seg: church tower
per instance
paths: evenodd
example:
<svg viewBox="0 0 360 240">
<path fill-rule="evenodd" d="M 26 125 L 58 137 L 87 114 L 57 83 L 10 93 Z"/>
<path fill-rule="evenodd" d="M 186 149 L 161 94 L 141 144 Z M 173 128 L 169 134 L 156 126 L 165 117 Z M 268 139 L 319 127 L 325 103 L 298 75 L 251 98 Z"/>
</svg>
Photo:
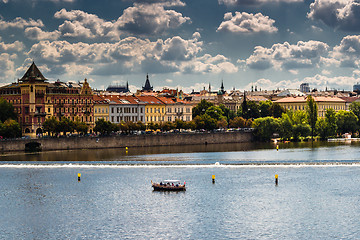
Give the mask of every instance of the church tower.
<svg viewBox="0 0 360 240">
<path fill-rule="evenodd" d="M 146 79 L 145 86 L 142 87 L 142 91 L 153 91 L 153 86 L 150 85 L 150 83 L 149 78 L 147 73 Z"/>
</svg>

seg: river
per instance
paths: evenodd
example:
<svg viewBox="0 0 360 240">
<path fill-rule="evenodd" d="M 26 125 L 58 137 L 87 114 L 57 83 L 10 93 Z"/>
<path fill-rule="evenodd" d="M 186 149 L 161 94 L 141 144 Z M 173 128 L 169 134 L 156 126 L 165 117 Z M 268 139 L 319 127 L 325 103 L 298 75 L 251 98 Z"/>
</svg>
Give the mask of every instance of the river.
<svg viewBox="0 0 360 240">
<path fill-rule="evenodd" d="M 300 143 L 281 144 L 278 152 L 273 144 L 249 143 L 247 144 L 229 144 L 131 149 L 90 150 L 47 152 L 32 154 L 15 153 L 0 156 L 0 207 L 1 211 L 0 226 L 0 239 L 342 239 L 353 239 L 360 238 L 360 224 L 358 220 L 360 216 L 360 143 Z M 150 181 L 160 181 L 167 178 L 186 181 L 187 192 L 152 192 Z M 274 177 L 276 173 L 279 177 L 279 184 L 275 186 Z M 211 182 L 212 174 L 216 177 L 215 183 Z M 77 178 L 77 173 L 81 173 L 81 182 Z"/>
</svg>

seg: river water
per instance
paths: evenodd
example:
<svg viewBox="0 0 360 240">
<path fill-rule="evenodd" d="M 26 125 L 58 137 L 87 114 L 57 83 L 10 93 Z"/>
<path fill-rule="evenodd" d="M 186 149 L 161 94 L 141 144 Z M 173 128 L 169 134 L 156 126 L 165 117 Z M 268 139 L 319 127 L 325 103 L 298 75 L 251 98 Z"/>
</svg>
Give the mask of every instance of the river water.
<svg viewBox="0 0 360 240">
<path fill-rule="evenodd" d="M 278 152 L 273 144 L 250 144 L 236 144 L 178 147 L 167 147 L 132 149 L 91 150 L 50 152 L 34 154 L 9 154 L 0 156 L 0 239 L 360 239 L 360 143 L 325 143 L 281 144 Z M 160 181 L 164 179 L 179 179 L 186 182 L 187 192 L 153 192 L 150 181 Z M 276 173 L 279 177 L 279 184 L 275 186 L 274 179 Z M 82 173 L 80 183 L 77 178 L 78 173 Z M 212 183 L 212 175 L 216 176 L 216 183 Z"/>
</svg>

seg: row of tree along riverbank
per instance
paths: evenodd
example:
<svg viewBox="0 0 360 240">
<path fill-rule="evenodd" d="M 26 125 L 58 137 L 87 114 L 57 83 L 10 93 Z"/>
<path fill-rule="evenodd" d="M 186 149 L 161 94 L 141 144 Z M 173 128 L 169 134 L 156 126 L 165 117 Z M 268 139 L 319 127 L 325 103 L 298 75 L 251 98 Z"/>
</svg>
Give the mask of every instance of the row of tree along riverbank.
<svg viewBox="0 0 360 240">
<path fill-rule="evenodd" d="M 165 134 L 154 134 L 132 135 L 121 135 L 102 137 L 79 137 L 57 138 L 43 138 L 37 139 L 15 140 L 0 141 L 0 148 L 1 152 L 25 151 L 25 146 L 31 147 L 35 150 L 49 151 L 54 150 L 65 150 L 88 149 L 122 148 L 131 147 L 141 147 L 164 146 L 189 145 L 208 144 L 231 143 L 240 143 L 251 142 L 253 139 L 253 134 L 249 131 L 235 131 L 233 132 L 223 132 L 187 133 Z"/>
</svg>

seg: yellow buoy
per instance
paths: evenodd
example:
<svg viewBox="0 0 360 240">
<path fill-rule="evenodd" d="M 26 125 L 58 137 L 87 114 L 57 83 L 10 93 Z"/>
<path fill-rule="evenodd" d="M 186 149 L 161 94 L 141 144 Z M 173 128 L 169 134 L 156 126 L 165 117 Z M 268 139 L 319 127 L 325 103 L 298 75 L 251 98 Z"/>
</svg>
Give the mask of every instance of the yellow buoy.
<svg viewBox="0 0 360 240">
<path fill-rule="evenodd" d="M 78 173 L 78 181 L 82 180 L 81 179 L 81 173 Z"/>
<path fill-rule="evenodd" d="M 275 177 L 275 184 L 278 185 L 278 174 L 276 174 Z"/>
<path fill-rule="evenodd" d="M 215 175 L 212 175 L 212 182 L 215 183 Z"/>
</svg>

